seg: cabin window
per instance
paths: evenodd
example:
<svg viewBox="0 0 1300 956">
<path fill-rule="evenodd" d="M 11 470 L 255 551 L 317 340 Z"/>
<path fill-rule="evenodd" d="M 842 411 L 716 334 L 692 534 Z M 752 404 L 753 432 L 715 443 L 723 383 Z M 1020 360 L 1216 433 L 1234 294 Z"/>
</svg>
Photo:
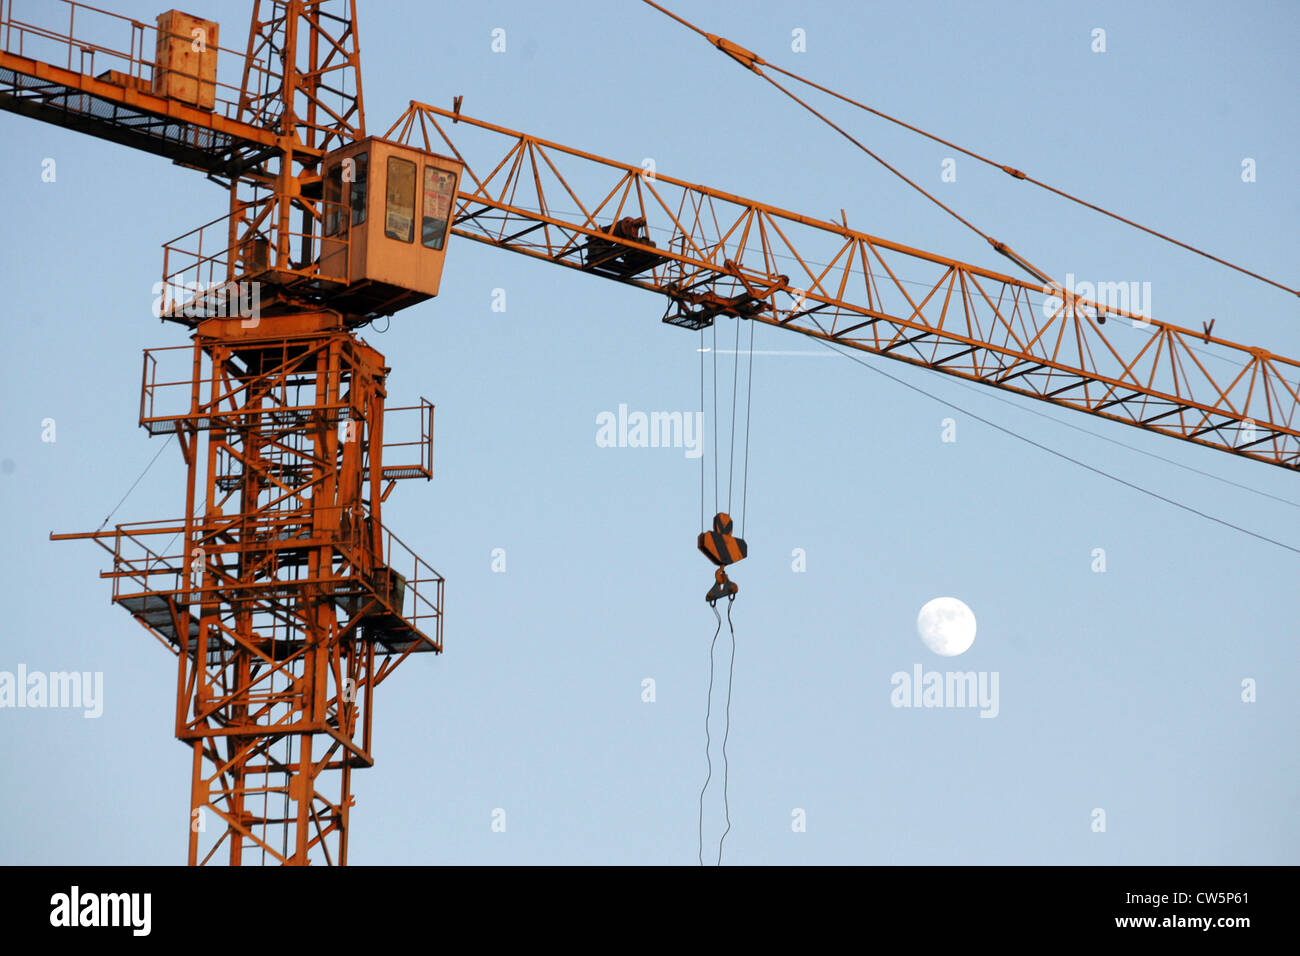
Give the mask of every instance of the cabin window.
<svg viewBox="0 0 1300 956">
<path fill-rule="evenodd" d="M 349 194 L 349 202 L 351 210 L 351 222 L 353 226 L 362 225 L 366 219 L 367 178 L 368 166 L 368 153 L 363 152 L 354 157 L 355 163 Z"/>
<path fill-rule="evenodd" d="M 324 200 L 325 204 L 324 213 L 325 226 L 324 235 L 332 237 L 341 231 L 343 224 L 343 219 L 341 207 L 341 165 L 334 165 L 328 169 L 325 182 Z"/>
<path fill-rule="evenodd" d="M 437 250 L 443 249 L 448 229 L 452 204 L 454 196 L 456 178 L 454 173 L 431 166 L 425 166 L 423 188 L 422 243 L 425 247 Z"/>
<path fill-rule="evenodd" d="M 386 203 L 385 216 L 385 236 L 405 242 L 412 242 L 414 237 L 414 226 L 416 167 L 414 162 L 396 157 L 389 157 L 387 163 Z"/>
</svg>

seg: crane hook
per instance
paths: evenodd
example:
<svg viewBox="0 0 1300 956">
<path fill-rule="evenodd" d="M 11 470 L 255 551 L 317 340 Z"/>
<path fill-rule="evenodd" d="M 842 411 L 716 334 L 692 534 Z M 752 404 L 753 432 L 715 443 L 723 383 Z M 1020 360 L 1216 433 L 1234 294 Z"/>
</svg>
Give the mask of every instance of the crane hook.
<svg viewBox="0 0 1300 956">
<path fill-rule="evenodd" d="M 739 589 L 737 585 L 729 579 L 722 568 L 718 568 L 715 572 L 715 582 L 706 595 L 706 601 L 711 606 L 724 597 L 733 602 Z"/>
<path fill-rule="evenodd" d="M 725 566 L 739 561 L 747 557 L 747 544 L 742 538 L 732 535 L 733 523 L 729 515 L 721 512 L 714 516 L 712 530 L 703 532 L 697 537 L 697 548 L 717 567 L 714 584 L 706 594 L 706 602 L 712 606 L 723 597 L 733 601 L 740 588 L 729 579 L 725 571 Z"/>
</svg>

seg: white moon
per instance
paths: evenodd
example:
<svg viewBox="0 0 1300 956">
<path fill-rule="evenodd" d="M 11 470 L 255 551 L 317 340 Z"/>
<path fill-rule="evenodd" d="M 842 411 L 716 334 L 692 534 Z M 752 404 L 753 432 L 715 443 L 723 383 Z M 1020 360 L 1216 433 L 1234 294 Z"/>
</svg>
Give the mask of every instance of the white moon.
<svg viewBox="0 0 1300 956">
<path fill-rule="evenodd" d="M 917 618 L 917 630 L 922 640 L 931 651 L 945 657 L 957 656 L 969 649 L 975 639 L 976 629 L 976 618 L 970 608 L 960 600 L 952 597 L 939 597 L 928 602 L 921 608 Z"/>
</svg>

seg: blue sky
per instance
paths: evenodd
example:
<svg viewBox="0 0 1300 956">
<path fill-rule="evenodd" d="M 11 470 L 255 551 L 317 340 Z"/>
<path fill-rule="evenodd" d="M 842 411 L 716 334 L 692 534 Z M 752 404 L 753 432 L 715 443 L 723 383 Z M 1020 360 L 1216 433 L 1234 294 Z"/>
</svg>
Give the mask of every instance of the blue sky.
<svg viewBox="0 0 1300 956">
<path fill-rule="evenodd" d="M 727 863 L 1295 863 L 1298 857 L 1295 554 L 1202 520 L 1064 462 L 835 356 L 761 354 L 755 358 L 746 559 L 738 568 Z M 400 405 L 425 396 L 437 405 L 434 481 L 401 484 L 386 504 L 385 523 L 447 578 L 446 654 L 406 662 L 378 697 L 376 767 L 355 775 L 353 863 L 694 863 L 711 616 L 701 599 L 712 570 L 697 552 L 699 465 L 677 449 L 599 448 L 596 417 L 607 410 L 694 411 L 699 399 L 697 337 L 659 323 L 664 304 L 650 295 L 465 241 L 451 241 L 440 297 L 396 315 L 386 333 L 362 333 L 393 365 L 389 392 Z M 136 427 L 141 349 L 186 342 L 148 314 L 164 241 L 224 213 L 224 194 L 191 170 L 10 114 L 0 115 L 5 307 L 0 372 L 0 572 L 6 603 L 0 669 L 103 671 L 104 713 L 0 709 L 0 862 L 183 863 L 188 815 L 189 751 L 173 739 L 174 659 L 110 599 L 97 547 L 47 541 L 49 531 L 93 530 L 153 456 L 159 443 Z M 674 1 L 675 11 L 771 60 L 1119 212 L 1294 285 L 1298 253 L 1296 7 L 1285 3 L 1008 3 L 1003 5 Z M 462 93 L 465 113 L 630 163 L 652 156 L 659 172 L 856 226 L 873 234 L 1001 270 L 987 246 L 707 44 L 640 3 L 360 4 L 368 131 L 380 135 L 414 98 L 445 106 Z M 1296 299 L 961 159 L 956 183 L 939 182 L 945 148 L 834 106 L 830 114 L 960 212 L 1056 276 L 1152 283 L 1154 316 L 1281 353 L 1300 357 Z M 1208 479 L 963 389 L 949 379 L 871 358 L 893 374 L 1026 436 L 1226 520 L 1300 546 L 1296 507 Z M 1298 503 L 1295 474 L 1046 407 L 1050 416 Z M 999 712 L 891 707 L 891 675 L 914 668 L 998 672 Z M 966 601 L 979 620 L 974 647 L 957 659 L 934 656 L 916 636 L 916 611 L 943 594 Z M 183 511 L 183 463 L 170 449 L 130 496 L 114 521 L 173 518 Z M 241 47 L 248 6 L 196 0 L 185 9 L 220 21 L 224 46 Z M 757 349 L 814 353 L 809 340 L 760 327 Z M 155 6 L 121 1 L 114 9 L 151 23 Z M 710 802 L 705 834 L 721 832 L 721 810 Z M 41 182 L 43 159 L 57 160 L 57 181 Z M 952 416 L 958 441 L 941 442 L 942 419 Z M 505 549 L 507 572 L 492 572 L 492 549 Z M 1240 180 L 1245 157 L 1256 160 L 1257 182 Z M 806 31 L 807 52 L 791 52 L 793 29 Z M 41 441 L 43 419 L 56 419 L 57 441 Z M 1107 52 L 1091 52 L 1096 27 L 1106 30 Z M 507 311 L 492 311 L 493 289 L 506 289 Z M 494 809 L 506 809 L 506 833 L 491 830 Z M 1106 573 L 1093 572 L 1093 549 L 1106 549 Z M 1257 701 L 1242 702 L 1242 680 L 1256 681 Z M 506 52 L 491 52 L 496 27 L 506 30 Z"/>
</svg>

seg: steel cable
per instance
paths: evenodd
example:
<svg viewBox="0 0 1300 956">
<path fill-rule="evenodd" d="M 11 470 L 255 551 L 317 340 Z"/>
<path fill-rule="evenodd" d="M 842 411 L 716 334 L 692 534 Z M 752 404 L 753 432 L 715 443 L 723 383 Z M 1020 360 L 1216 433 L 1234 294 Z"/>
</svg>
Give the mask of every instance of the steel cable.
<svg viewBox="0 0 1300 956">
<path fill-rule="evenodd" d="M 698 830 L 699 844 L 698 855 L 699 865 L 703 866 L 702 850 L 703 846 L 702 830 L 703 820 L 703 799 L 712 776 L 711 749 L 711 738 L 709 725 L 711 720 L 711 702 L 714 679 L 714 650 L 721 626 L 721 618 L 717 611 L 716 606 L 710 605 L 717 620 L 717 627 L 710 646 L 709 657 L 710 662 L 707 701 L 706 708 L 706 760 L 708 768 L 705 782 L 700 792 L 699 801 L 699 821 Z"/>
</svg>

